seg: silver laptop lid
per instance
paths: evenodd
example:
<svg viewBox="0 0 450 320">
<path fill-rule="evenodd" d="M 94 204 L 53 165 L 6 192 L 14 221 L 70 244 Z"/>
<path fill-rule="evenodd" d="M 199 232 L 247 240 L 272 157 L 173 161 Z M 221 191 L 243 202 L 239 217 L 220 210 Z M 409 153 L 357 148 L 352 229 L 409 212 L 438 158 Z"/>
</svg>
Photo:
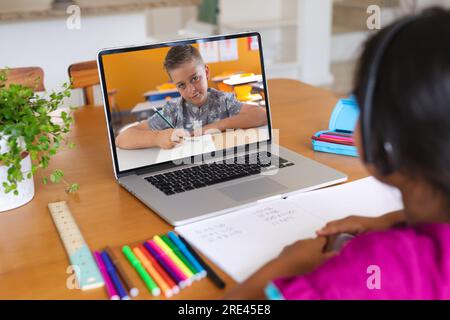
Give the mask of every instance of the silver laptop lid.
<svg viewBox="0 0 450 320">
<path fill-rule="evenodd" d="M 251 146 L 263 143 L 270 143 L 272 138 L 270 109 L 263 55 L 261 36 L 256 32 L 241 33 L 134 46 L 104 49 L 98 52 L 97 60 L 114 170 L 116 178 L 141 170 L 162 168 L 191 159 Z M 187 137 L 184 142 L 168 150 L 164 150 L 158 147 L 142 147 L 130 149 L 116 144 L 116 138 L 130 127 L 143 122 L 145 128 L 154 132 L 173 128 L 185 130 L 192 137 Z M 241 114 L 243 110 L 260 111 L 264 109 L 266 120 L 262 125 L 251 127 L 257 121 L 250 117 L 240 140 L 233 134 L 235 141 L 226 141 L 228 134 L 216 132 L 194 136 L 201 127 L 205 128 L 209 124 Z M 191 61 L 198 69 L 188 69 Z M 197 53 L 200 59 L 195 60 Z"/>
</svg>

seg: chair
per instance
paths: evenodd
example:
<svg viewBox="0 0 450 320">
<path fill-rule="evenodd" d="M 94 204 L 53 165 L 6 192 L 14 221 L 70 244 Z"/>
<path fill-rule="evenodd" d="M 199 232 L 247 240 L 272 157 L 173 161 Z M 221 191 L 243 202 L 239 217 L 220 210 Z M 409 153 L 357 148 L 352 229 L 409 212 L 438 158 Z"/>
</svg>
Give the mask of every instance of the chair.
<svg viewBox="0 0 450 320">
<path fill-rule="evenodd" d="M 7 86 L 11 84 L 20 84 L 24 86 L 32 88 L 36 92 L 45 91 L 44 78 L 44 72 L 42 68 L 38 67 L 21 67 L 19 68 L 12 68 L 8 70 L 6 85 Z"/>
<path fill-rule="evenodd" d="M 68 69 L 69 76 L 72 81 L 72 89 L 80 88 L 83 90 L 84 102 L 87 105 L 94 105 L 94 97 L 93 86 L 101 84 L 98 73 L 97 62 L 94 60 L 71 64 Z M 119 111 L 115 99 L 115 95 L 118 91 L 114 89 L 115 90 L 108 90 L 108 95 L 109 101 L 111 108 L 115 111 Z"/>
</svg>

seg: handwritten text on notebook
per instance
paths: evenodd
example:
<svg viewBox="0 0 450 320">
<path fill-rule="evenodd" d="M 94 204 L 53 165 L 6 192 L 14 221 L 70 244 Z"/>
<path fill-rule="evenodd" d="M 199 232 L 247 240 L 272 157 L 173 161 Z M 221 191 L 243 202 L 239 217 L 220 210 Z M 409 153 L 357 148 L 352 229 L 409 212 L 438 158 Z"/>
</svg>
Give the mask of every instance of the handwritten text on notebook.
<svg viewBox="0 0 450 320">
<path fill-rule="evenodd" d="M 315 232 L 322 227 L 329 221 L 342 218 L 349 215 L 378 216 L 388 212 L 396 211 L 402 208 L 401 196 L 397 189 L 390 188 L 371 177 L 338 186 L 300 194 L 284 199 L 257 205 L 231 213 L 175 228 L 179 233 L 238 282 L 243 281 L 254 272 L 266 263 L 280 254 L 284 247 L 298 240 L 316 237 Z"/>
</svg>

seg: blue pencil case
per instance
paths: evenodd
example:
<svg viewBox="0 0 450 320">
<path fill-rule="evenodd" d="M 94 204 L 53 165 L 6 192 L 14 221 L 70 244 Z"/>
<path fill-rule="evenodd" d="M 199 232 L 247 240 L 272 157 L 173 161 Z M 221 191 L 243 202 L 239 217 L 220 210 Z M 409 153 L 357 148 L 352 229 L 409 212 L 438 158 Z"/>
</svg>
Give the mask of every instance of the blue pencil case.
<svg viewBox="0 0 450 320">
<path fill-rule="evenodd" d="M 329 129 L 317 132 L 314 136 L 318 138 L 323 134 L 328 132 L 337 133 L 352 134 L 355 128 L 357 120 L 359 116 L 359 108 L 356 101 L 353 96 L 346 99 L 340 99 L 334 108 L 329 123 Z M 312 143 L 313 150 L 323 152 L 336 154 L 356 157 L 358 156 L 356 147 L 354 146 L 336 143 L 314 140 L 313 138 Z"/>
<path fill-rule="evenodd" d="M 175 98 L 180 97 L 180 93 L 178 91 L 174 91 L 172 92 L 167 92 L 155 93 L 147 96 L 146 99 L 151 102 L 153 101 L 157 101 L 164 100 L 169 97 L 171 98 Z"/>
</svg>

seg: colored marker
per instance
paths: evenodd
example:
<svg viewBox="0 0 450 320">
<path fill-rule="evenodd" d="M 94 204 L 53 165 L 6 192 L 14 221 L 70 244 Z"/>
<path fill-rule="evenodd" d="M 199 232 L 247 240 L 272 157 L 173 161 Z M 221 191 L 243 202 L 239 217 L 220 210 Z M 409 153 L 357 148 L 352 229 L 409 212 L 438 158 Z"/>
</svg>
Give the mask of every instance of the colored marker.
<svg viewBox="0 0 450 320">
<path fill-rule="evenodd" d="M 178 237 L 175 232 L 171 231 L 167 233 L 169 237 L 172 241 L 180 250 L 197 270 L 197 272 L 201 274 L 201 278 L 205 277 L 207 274 L 206 270 L 204 269 L 191 253 L 187 248 L 183 242 Z"/>
<path fill-rule="evenodd" d="M 354 143 L 353 141 L 349 141 L 340 139 L 338 139 L 327 137 L 320 136 L 319 138 L 320 140 L 318 141 L 325 140 L 334 143 L 350 145 L 353 145 Z"/>
<path fill-rule="evenodd" d="M 131 298 L 127 295 L 126 291 L 122 285 L 113 265 L 111 260 L 106 251 L 103 251 L 101 254 L 102 259 L 104 263 L 106 269 L 117 291 L 119 295 L 122 300 L 128 300 Z"/>
<path fill-rule="evenodd" d="M 157 260 L 159 264 L 170 276 L 177 285 L 181 288 L 185 288 L 186 284 L 184 278 L 174 269 L 172 267 L 159 253 L 149 242 L 145 242 L 143 245 L 152 256 Z"/>
<path fill-rule="evenodd" d="M 343 137 L 341 136 L 337 136 L 329 134 L 321 134 L 320 137 L 323 138 L 328 138 L 332 139 L 345 141 L 350 142 L 354 142 L 354 139 L 352 138 Z"/>
<path fill-rule="evenodd" d="M 161 289 L 166 297 L 169 298 L 173 295 L 172 291 L 167 284 L 157 272 L 138 247 L 134 247 L 136 248 L 133 248 L 133 252 L 156 283 Z"/>
<path fill-rule="evenodd" d="M 199 273 L 186 258 L 181 252 L 177 246 L 165 235 L 162 235 L 161 238 L 164 242 L 170 249 L 192 273 L 193 274 L 195 279 L 197 280 L 201 279 L 201 277 Z"/>
<path fill-rule="evenodd" d="M 194 274 L 183 263 L 167 245 L 158 235 L 157 235 L 153 237 L 153 238 L 155 242 L 170 258 L 180 269 L 186 276 L 189 279 L 194 277 Z"/>
<path fill-rule="evenodd" d="M 171 289 L 174 294 L 176 294 L 180 292 L 180 290 L 178 286 L 170 276 L 157 261 L 148 250 L 145 246 L 141 244 L 141 245 L 138 246 L 141 251 L 147 259 L 164 280 Z"/>
<path fill-rule="evenodd" d="M 183 280 L 179 284 L 180 287 L 183 288 L 190 285 L 192 281 L 186 277 L 186 276 L 179 268 L 168 256 L 155 242 L 154 240 L 148 240 L 147 243 L 149 243 L 152 247 L 157 253 L 166 263 L 174 272 L 176 272 L 177 276 Z"/>
<path fill-rule="evenodd" d="M 183 288 L 191 285 L 193 280 L 192 278 L 188 277 L 169 255 L 168 255 L 166 251 L 162 249 L 162 247 L 157 244 L 155 240 L 148 240 L 147 242 L 149 243 L 166 262 L 177 274 L 183 281 L 182 286 L 181 285 L 179 286 Z"/>
<path fill-rule="evenodd" d="M 141 278 L 142 279 L 153 296 L 159 296 L 161 292 L 160 288 L 158 287 L 151 277 L 144 268 L 139 260 L 134 254 L 129 246 L 124 246 L 123 245 L 122 250 L 123 253 L 130 263 L 135 269 Z"/>
<path fill-rule="evenodd" d="M 186 240 L 181 236 L 179 236 L 180 240 L 184 243 L 187 248 L 192 254 L 199 262 L 206 271 L 207 272 L 207 276 L 217 287 L 221 289 L 225 288 L 226 284 L 225 283 L 212 269 L 196 252 Z"/>
<path fill-rule="evenodd" d="M 99 252 L 95 251 L 94 253 L 94 257 L 96 261 L 103 278 L 105 282 L 105 285 L 107 293 L 111 300 L 119 300 L 120 298 L 113 284 L 112 285 L 111 279 L 108 274 Z"/>
<path fill-rule="evenodd" d="M 124 284 L 128 291 L 131 297 L 135 297 L 139 294 L 139 290 L 138 289 L 129 278 L 125 272 L 122 266 L 119 261 L 115 255 L 109 247 L 106 247 L 105 250 L 108 254 L 111 259 L 112 262 L 115 267 L 120 278 Z"/>
<path fill-rule="evenodd" d="M 324 138 L 320 137 L 312 136 L 312 139 L 316 141 L 320 141 L 327 142 L 335 143 L 348 146 L 353 146 L 355 145 L 354 142 L 349 142 L 341 140 L 332 139 L 328 138 Z"/>
<path fill-rule="evenodd" d="M 324 132 L 325 134 L 329 134 L 337 136 L 352 138 L 354 138 L 354 132 L 352 131 L 348 131 L 336 129 L 337 130 Z"/>
</svg>

